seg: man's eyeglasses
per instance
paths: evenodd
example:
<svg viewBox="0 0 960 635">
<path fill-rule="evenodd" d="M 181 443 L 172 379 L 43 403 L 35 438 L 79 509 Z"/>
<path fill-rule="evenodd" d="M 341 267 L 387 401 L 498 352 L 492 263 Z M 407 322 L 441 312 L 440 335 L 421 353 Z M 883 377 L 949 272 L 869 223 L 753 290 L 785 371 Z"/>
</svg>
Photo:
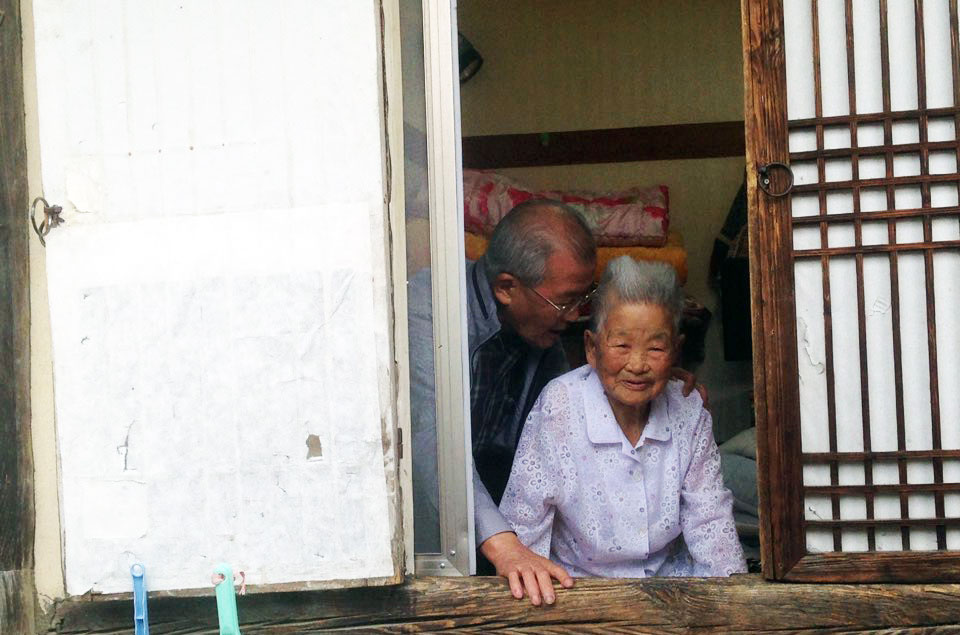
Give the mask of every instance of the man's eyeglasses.
<svg viewBox="0 0 960 635">
<path fill-rule="evenodd" d="M 590 301 L 596 293 L 598 285 L 594 284 L 585 295 L 569 303 L 559 305 L 543 295 L 532 287 L 527 287 L 556 310 L 560 316 L 565 316 L 578 310 Z"/>
</svg>

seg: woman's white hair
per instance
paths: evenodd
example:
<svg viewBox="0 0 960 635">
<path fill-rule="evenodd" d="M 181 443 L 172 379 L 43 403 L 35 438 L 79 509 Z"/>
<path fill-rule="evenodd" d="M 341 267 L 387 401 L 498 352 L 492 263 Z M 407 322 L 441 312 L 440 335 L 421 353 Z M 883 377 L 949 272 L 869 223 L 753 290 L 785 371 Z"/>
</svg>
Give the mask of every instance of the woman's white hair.
<svg viewBox="0 0 960 635">
<path fill-rule="evenodd" d="M 684 302 L 684 294 L 679 284 L 674 268 L 666 263 L 659 262 L 637 261 L 629 256 L 622 256 L 610 261 L 602 277 L 593 302 L 593 311 L 590 329 L 597 334 L 602 329 L 608 316 L 612 309 L 622 303 L 650 304 L 663 307 L 671 318 L 675 335 L 678 331 Z"/>
</svg>

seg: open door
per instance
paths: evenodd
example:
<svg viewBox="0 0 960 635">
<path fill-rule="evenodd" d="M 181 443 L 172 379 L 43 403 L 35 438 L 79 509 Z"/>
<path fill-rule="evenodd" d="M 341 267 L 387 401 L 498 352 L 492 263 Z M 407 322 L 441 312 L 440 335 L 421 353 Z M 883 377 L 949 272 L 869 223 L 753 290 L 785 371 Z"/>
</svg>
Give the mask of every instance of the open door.
<svg viewBox="0 0 960 635">
<path fill-rule="evenodd" d="M 64 573 L 67 595 L 130 592 L 132 563 L 144 564 L 149 591 L 210 589 L 211 572 L 221 561 L 245 572 L 247 583 L 270 590 L 401 582 L 403 555 L 396 445 L 395 378 L 383 110 L 379 10 L 375 2 L 317 2 L 145 3 L 37 0 L 33 3 L 43 195 L 51 205 L 62 205 L 65 223 L 45 236 L 53 349 Z"/>
<path fill-rule="evenodd" d="M 746 115 L 761 510 L 766 576 L 799 581 L 955 581 L 960 579 L 960 340 L 960 217 L 957 157 L 960 122 L 960 51 L 957 0 L 785 0 L 781 2 L 743 1 L 747 102 Z"/>
</svg>

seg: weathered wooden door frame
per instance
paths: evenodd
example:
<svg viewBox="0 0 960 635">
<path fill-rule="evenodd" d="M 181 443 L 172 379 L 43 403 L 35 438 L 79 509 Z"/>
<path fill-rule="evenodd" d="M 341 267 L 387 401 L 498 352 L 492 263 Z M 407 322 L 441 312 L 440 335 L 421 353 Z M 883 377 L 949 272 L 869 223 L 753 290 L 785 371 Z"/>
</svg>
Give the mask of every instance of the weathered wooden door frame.
<svg viewBox="0 0 960 635">
<path fill-rule="evenodd" d="M 35 599 L 33 548 L 34 536 L 33 467 L 30 429 L 29 296 L 28 252 L 29 240 L 26 219 L 28 194 L 23 87 L 20 0 L 0 0 L 0 632 L 18 633 L 35 631 Z"/>
<path fill-rule="evenodd" d="M 794 271 L 790 196 L 776 197 L 765 194 L 758 187 L 758 167 L 773 162 L 789 164 L 787 100 L 784 45 L 783 0 L 743 0 L 746 152 L 748 192 L 755 385 L 758 449 L 758 484 L 760 503 L 763 570 L 765 577 L 796 581 L 843 582 L 952 582 L 960 578 L 960 556 L 955 552 L 888 552 L 807 554 L 804 526 L 804 497 L 801 449 L 796 320 L 794 305 Z M 829 311 L 829 292 L 825 294 L 825 312 Z M 778 170 L 774 178 L 782 178 L 786 172 Z"/>
<path fill-rule="evenodd" d="M 789 197 L 771 198 L 758 189 L 757 167 L 772 162 L 787 162 L 786 82 L 781 3 L 761 0 L 742 0 L 744 62 L 746 160 L 750 270 L 752 305 L 755 397 L 758 449 L 758 492 L 762 511 L 760 526 L 763 571 L 766 578 L 782 578 L 803 555 L 803 544 L 796 504 L 801 498 L 802 471 L 798 461 L 792 460 L 791 449 L 798 448 L 800 439 L 798 394 L 791 386 L 797 372 L 795 323 L 793 319 L 794 292 L 793 269 L 788 256 L 791 246 Z M 771 482 L 773 474 L 783 477 Z"/>
</svg>

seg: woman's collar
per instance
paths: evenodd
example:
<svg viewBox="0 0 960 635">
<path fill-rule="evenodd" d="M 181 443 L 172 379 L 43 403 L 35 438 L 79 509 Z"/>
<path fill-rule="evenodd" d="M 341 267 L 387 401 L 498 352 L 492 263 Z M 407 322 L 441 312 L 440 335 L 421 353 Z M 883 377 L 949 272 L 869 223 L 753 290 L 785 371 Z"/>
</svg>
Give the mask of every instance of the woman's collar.
<svg viewBox="0 0 960 635">
<path fill-rule="evenodd" d="M 617 422 L 611 406 L 596 371 L 587 365 L 587 372 L 580 378 L 584 383 L 584 400 L 585 416 L 588 439 L 594 444 L 627 443 L 626 437 Z M 649 417 L 640 438 L 640 443 L 647 439 L 662 441 L 668 440 L 671 434 L 665 401 L 665 394 L 661 393 L 651 404 Z"/>
</svg>

